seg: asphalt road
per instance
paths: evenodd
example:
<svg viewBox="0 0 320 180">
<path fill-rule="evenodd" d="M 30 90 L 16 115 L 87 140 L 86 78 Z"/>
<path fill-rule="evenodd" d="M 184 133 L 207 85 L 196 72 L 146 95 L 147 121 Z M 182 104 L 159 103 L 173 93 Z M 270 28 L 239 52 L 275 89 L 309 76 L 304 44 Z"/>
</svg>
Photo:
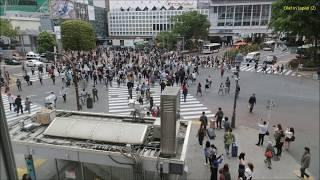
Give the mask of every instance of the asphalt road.
<svg viewBox="0 0 320 180">
<path fill-rule="evenodd" d="M 248 72 L 240 72 L 240 79 L 239 83 L 241 88 L 239 98 L 237 102 L 236 119 L 236 126 L 242 125 L 257 128 L 257 123 L 260 118 L 268 119 L 268 112 L 266 108 L 267 101 L 271 99 L 275 102 L 275 107 L 272 113 L 270 121 L 271 125 L 281 123 L 284 128 L 291 126 L 295 128 L 296 134 L 296 140 L 292 144 L 290 148 L 289 153 L 299 162 L 302 155 L 304 146 L 309 146 L 311 149 L 311 154 L 312 158 L 310 168 L 311 172 L 315 175 L 315 179 L 319 179 L 319 86 L 319 82 L 301 77 L 296 77 L 273 75 L 268 75 L 260 73 Z M 226 76 L 232 77 L 228 71 L 222 79 L 218 70 L 208 69 L 200 69 L 200 75 L 196 80 L 204 85 L 205 79 L 210 74 L 213 78 L 213 83 L 212 87 L 208 92 L 204 92 L 204 96 L 197 98 L 211 110 L 216 113 L 218 107 L 221 107 L 225 113 L 231 119 L 234 96 L 234 88 L 235 82 L 231 78 L 231 94 L 223 96 L 218 95 L 218 85 L 225 80 Z M 23 92 L 19 93 L 24 97 L 29 95 L 34 103 L 43 104 L 44 99 L 50 91 L 54 91 L 58 94 L 61 87 L 60 82 L 60 78 L 57 78 L 56 85 L 53 85 L 50 79 L 44 81 L 45 86 L 40 86 L 39 82 L 34 83 L 33 86 L 26 87 L 25 83 L 23 86 Z M 106 90 L 102 86 L 98 85 L 100 100 L 94 105 L 94 109 L 89 109 L 89 111 L 100 112 L 107 112 L 107 95 Z M 69 109 L 76 110 L 74 90 L 70 89 L 68 92 L 68 102 L 64 104 L 61 97 L 58 101 L 58 108 Z M 248 99 L 252 93 L 256 93 L 257 103 L 252 114 L 248 113 Z M 189 94 L 195 95 L 196 90 L 196 86 L 194 85 L 189 88 Z M 284 55 L 280 60 L 286 61 L 288 55 Z M 17 93 L 14 85 L 11 90 L 15 95 Z M 14 71 L 21 71 L 21 68 L 14 68 Z M 272 52 L 266 52 L 267 54 Z"/>
</svg>

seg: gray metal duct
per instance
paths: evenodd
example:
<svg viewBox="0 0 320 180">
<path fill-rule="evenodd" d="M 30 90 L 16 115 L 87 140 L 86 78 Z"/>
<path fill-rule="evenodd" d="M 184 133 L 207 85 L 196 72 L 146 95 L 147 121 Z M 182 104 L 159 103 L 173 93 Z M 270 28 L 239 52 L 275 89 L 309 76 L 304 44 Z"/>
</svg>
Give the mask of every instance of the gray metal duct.
<svg viewBox="0 0 320 180">
<path fill-rule="evenodd" d="M 160 109 L 161 125 L 161 130 L 160 149 L 161 151 L 160 156 L 163 157 L 174 157 L 176 154 L 176 135 L 177 121 L 180 116 L 179 117 L 180 111 L 180 88 L 178 87 L 166 87 L 166 88 L 161 95 Z"/>
</svg>

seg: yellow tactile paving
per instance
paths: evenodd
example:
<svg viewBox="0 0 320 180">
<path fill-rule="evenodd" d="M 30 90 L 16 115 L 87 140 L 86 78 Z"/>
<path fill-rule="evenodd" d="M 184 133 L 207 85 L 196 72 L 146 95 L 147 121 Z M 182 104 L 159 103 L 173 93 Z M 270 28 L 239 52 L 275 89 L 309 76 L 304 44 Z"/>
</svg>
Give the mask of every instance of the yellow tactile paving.
<svg viewBox="0 0 320 180">
<path fill-rule="evenodd" d="M 37 159 L 35 160 L 34 161 L 34 165 L 35 169 L 37 169 L 48 160 L 44 159 Z M 23 176 L 23 174 L 26 174 L 27 173 L 27 169 L 25 168 L 19 168 L 18 166 L 17 170 L 18 176 L 19 178 Z"/>
</svg>

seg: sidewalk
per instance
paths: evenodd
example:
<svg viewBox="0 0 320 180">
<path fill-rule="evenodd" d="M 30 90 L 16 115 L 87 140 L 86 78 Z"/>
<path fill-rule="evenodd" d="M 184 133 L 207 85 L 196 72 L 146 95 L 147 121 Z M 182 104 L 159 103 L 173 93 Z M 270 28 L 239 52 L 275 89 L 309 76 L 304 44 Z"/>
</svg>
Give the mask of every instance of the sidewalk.
<svg viewBox="0 0 320 180">
<path fill-rule="evenodd" d="M 254 166 L 254 172 L 253 179 L 257 179 L 270 180 L 274 179 L 283 180 L 290 180 L 299 179 L 294 173 L 294 171 L 299 171 L 300 167 L 300 164 L 294 160 L 292 156 L 285 151 L 283 151 L 280 161 L 272 161 L 272 168 L 273 169 L 269 170 L 264 163 L 264 154 L 267 142 L 273 136 L 266 136 L 265 138 L 264 147 L 254 145 L 257 143 L 258 135 L 258 130 L 242 126 L 240 126 L 233 130 L 239 147 L 238 155 L 242 152 L 246 152 L 246 162 L 252 162 Z M 186 159 L 186 164 L 188 167 L 188 179 L 193 180 L 210 180 L 210 170 L 209 166 L 204 165 L 205 160 L 203 152 L 203 148 L 199 146 L 196 134 L 200 124 L 196 121 L 193 121 L 192 127 L 189 139 L 188 149 Z M 238 158 L 231 157 L 230 159 L 224 155 L 224 160 L 219 168 L 223 167 L 223 164 L 228 163 L 232 180 L 233 179 L 237 179 L 238 173 L 238 166 L 239 162 Z M 215 140 L 211 141 L 218 149 L 218 155 L 222 154 L 226 154 L 224 148 L 223 138 L 224 130 L 219 130 L 215 129 L 216 135 Z M 303 146 L 301 152 L 303 154 Z M 313 178 L 309 178 L 310 180 Z"/>
<path fill-rule="evenodd" d="M 297 73 L 304 77 L 316 80 L 319 80 L 317 79 L 318 77 L 317 72 L 313 71 L 298 71 Z"/>
</svg>

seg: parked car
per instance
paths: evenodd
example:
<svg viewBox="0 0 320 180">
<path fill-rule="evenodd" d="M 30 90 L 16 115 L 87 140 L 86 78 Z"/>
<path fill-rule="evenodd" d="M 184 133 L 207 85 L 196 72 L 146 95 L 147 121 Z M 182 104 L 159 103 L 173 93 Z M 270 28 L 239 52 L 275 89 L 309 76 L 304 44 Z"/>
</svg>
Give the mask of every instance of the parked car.
<svg viewBox="0 0 320 180">
<path fill-rule="evenodd" d="M 44 63 L 34 59 L 30 60 L 28 60 L 25 62 L 26 66 L 31 67 L 35 67 L 41 65 L 45 64 Z"/>
<path fill-rule="evenodd" d="M 251 52 L 250 54 L 249 52 L 245 58 L 245 61 L 248 62 L 258 62 L 260 58 L 260 53 L 258 52 Z"/>
<path fill-rule="evenodd" d="M 11 58 L 9 59 L 5 59 L 4 63 L 5 61 L 5 64 L 10 65 L 20 65 L 21 63 L 21 62 L 15 59 Z"/>
<path fill-rule="evenodd" d="M 269 55 L 265 58 L 267 59 L 264 59 L 263 63 L 266 64 L 275 64 L 277 61 L 277 57 L 274 55 Z"/>
</svg>

